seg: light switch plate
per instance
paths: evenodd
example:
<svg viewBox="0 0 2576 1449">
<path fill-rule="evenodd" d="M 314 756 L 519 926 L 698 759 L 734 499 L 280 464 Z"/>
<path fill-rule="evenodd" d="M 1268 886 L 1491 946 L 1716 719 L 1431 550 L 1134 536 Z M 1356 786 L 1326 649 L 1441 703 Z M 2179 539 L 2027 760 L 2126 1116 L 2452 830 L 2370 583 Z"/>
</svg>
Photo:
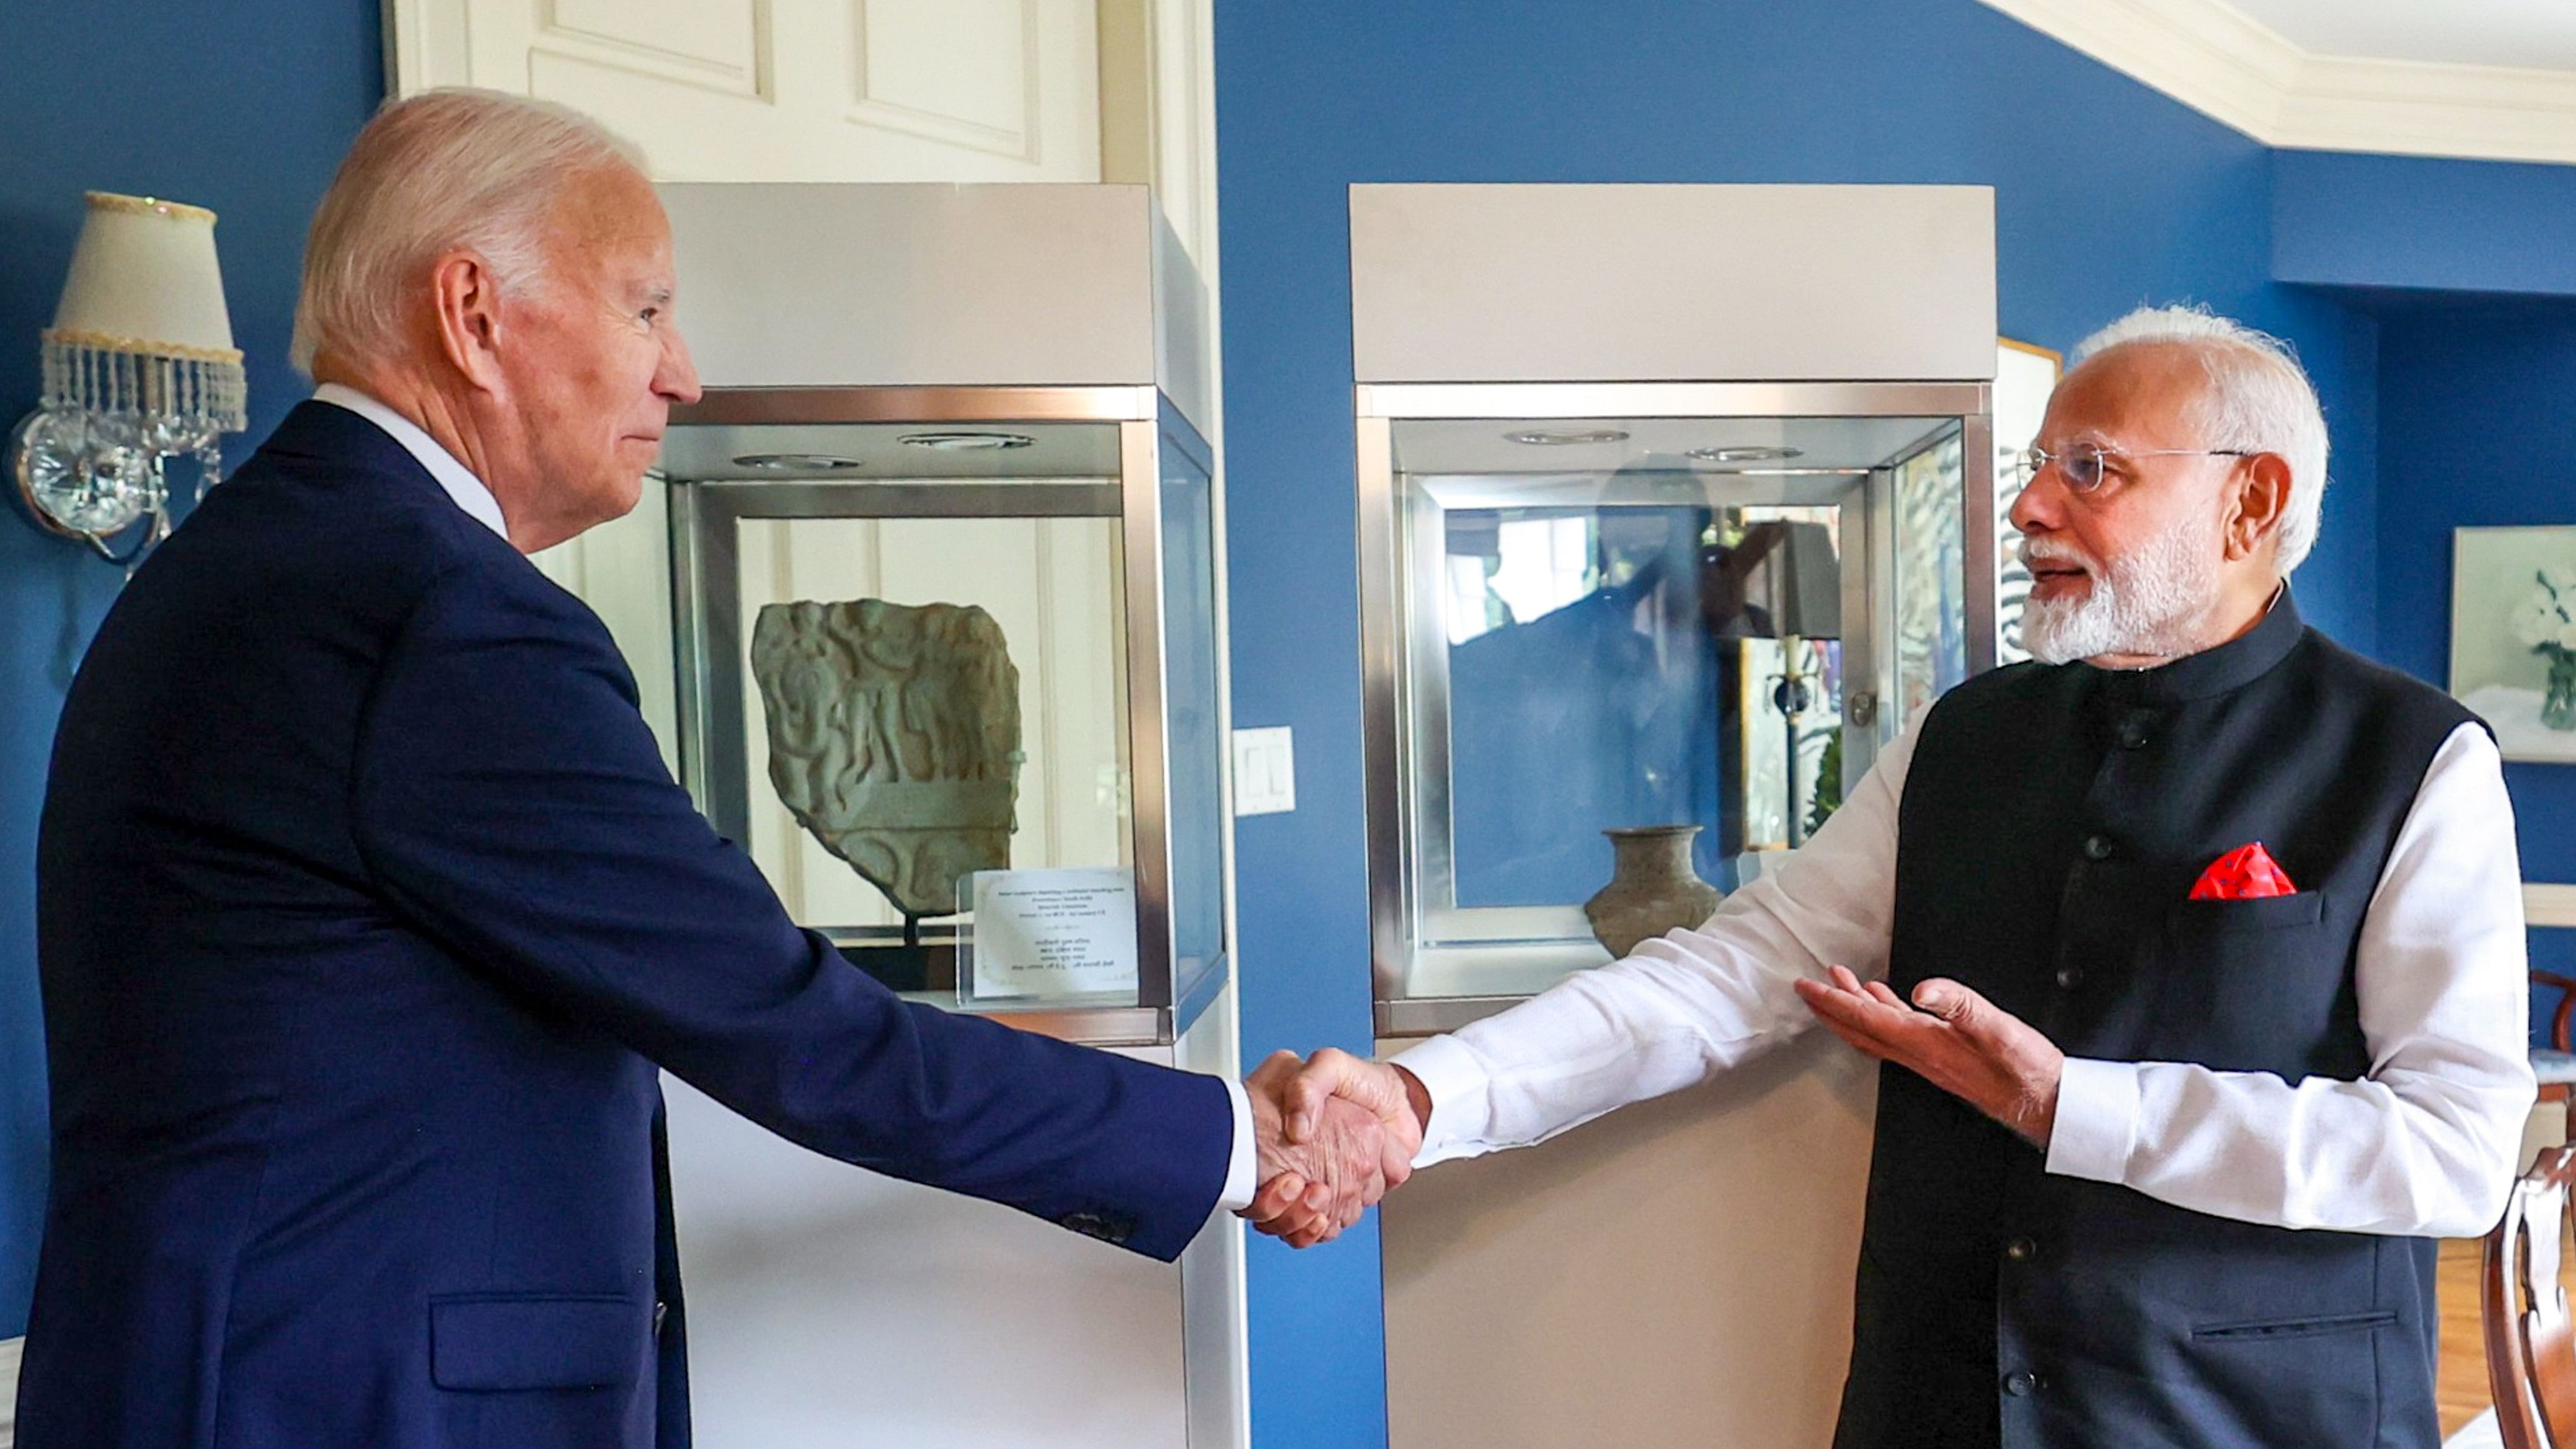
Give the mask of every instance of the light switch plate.
<svg viewBox="0 0 2576 1449">
<path fill-rule="evenodd" d="M 1236 817 L 1289 812 L 1295 809 L 1294 766 L 1292 731 L 1288 726 L 1233 730 L 1234 805 Z"/>
</svg>

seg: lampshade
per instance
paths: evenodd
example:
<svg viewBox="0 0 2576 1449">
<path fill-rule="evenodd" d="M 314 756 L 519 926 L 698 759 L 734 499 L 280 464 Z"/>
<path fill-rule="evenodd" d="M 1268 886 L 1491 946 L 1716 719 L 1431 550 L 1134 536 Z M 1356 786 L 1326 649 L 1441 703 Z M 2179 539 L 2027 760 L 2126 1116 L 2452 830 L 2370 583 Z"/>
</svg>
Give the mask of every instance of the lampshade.
<svg viewBox="0 0 2576 1449">
<path fill-rule="evenodd" d="M 88 210 L 48 339 L 112 350 L 240 361 L 233 344 L 214 242 L 214 212 L 170 201 L 93 191 L 86 194 Z"/>
<path fill-rule="evenodd" d="M 201 450 L 211 460 L 215 436 L 246 427 L 242 354 L 233 346 L 213 235 L 215 213 L 176 202 L 93 191 L 86 194 L 87 213 L 52 327 L 42 334 L 46 407 L 111 415 L 141 424 L 152 447 L 167 452 Z"/>
</svg>

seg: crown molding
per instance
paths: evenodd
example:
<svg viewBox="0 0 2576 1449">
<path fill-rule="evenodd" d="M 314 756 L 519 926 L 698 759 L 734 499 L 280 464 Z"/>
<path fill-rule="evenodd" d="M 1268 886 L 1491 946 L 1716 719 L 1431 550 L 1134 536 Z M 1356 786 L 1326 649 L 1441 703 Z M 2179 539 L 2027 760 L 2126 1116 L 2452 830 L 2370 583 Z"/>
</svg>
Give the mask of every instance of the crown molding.
<svg viewBox="0 0 2576 1449">
<path fill-rule="evenodd" d="M 2295 84 L 2306 53 L 2273 30 L 2221 0 L 1981 0 L 1985 4 L 2240 131 L 2264 140 L 2277 124 L 2282 98 Z"/>
<path fill-rule="evenodd" d="M 2271 144 L 2283 147 L 2553 163 L 2576 162 L 2576 72 L 2552 70 L 2311 56 L 2303 65 L 2300 84 L 2287 98 Z"/>
<path fill-rule="evenodd" d="M 2576 71 L 2313 55 L 2224 0 L 1980 0 L 1985 4 L 2262 142 L 2274 147 L 2576 164 Z"/>
</svg>

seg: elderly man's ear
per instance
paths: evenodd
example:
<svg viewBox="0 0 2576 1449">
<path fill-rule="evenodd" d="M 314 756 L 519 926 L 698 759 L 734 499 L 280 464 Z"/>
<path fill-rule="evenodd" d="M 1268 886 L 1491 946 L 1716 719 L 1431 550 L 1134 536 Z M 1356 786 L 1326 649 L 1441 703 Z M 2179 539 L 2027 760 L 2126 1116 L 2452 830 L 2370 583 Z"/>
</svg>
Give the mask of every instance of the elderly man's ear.
<svg viewBox="0 0 2576 1449">
<path fill-rule="evenodd" d="M 2288 461 L 2277 454 L 2263 453 L 2244 459 L 2236 472 L 2236 497 L 2225 529 L 2226 557 L 2232 561 L 2247 558 L 2267 546 L 2266 539 L 2277 541 L 2291 500 L 2292 480 Z"/>
<path fill-rule="evenodd" d="M 439 258 L 432 271 L 435 323 L 442 352 L 461 376 L 480 390 L 491 391 L 499 384 L 496 342 L 501 323 L 497 280 L 482 256 L 470 250 L 457 250 Z"/>
</svg>

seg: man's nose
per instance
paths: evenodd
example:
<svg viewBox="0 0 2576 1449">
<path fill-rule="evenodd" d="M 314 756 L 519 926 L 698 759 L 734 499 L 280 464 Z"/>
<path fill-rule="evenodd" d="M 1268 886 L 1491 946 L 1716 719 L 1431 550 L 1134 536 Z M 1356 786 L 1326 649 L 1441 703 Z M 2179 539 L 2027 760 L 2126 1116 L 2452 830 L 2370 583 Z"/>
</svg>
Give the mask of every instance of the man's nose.
<svg viewBox="0 0 2576 1449">
<path fill-rule="evenodd" d="M 703 392 L 686 340 L 675 325 L 664 332 L 665 342 L 653 382 L 655 392 L 675 404 L 689 404 L 697 402 Z"/>
<path fill-rule="evenodd" d="M 2042 469 L 2027 478 L 2010 507 L 2008 517 L 2015 528 L 2025 534 L 2058 527 L 2061 521 L 2062 492 L 2054 481 L 2055 469 Z"/>
</svg>

